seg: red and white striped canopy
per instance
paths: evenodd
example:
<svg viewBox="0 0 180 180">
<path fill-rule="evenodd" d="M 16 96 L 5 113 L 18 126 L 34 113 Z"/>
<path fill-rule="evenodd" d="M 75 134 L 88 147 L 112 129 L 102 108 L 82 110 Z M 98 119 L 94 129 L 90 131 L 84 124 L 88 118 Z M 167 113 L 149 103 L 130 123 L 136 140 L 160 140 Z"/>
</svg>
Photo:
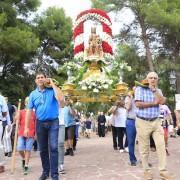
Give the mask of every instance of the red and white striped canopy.
<svg viewBox="0 0 180 180">
<path fill-rule="evenodd" d="M 102 44 L 104 55 L 104 56 L 108 58 L 112 58 L 113 53 L 112 46 L 112 28 L 111 30 L 112 23 L 107 13 L 102 10 L 98 9 L 90 9 L 82 12 L 77 16 L 76 21 L 74 27 L 73 35 L 74 39 L 74 58 L 83 58 L 84 50 L 85 49 L 84 44 L 84 22 L 88 20 L 94 20 L 100 22 L 102 26 L 102 31 L 103 31 L 101 35 L 102 39 Z"/>
</svg>

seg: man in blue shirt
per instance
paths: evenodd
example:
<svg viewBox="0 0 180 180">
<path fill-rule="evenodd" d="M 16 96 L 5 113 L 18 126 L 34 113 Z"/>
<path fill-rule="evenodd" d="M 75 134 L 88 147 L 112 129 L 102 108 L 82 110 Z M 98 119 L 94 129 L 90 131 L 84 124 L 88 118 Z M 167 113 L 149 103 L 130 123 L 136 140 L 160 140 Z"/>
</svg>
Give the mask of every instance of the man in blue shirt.
<svg viewBox="0 0 180 180">
<path fill-rule="evenodd" d="M 72 103 L 70 99 L 67 96 L 65 99 L 65 105 L 63 109 L 64 116 L 65 128 L 65 144 L 66 150 L 65 155 L 69 155 L 73 156 L 74 155 L 73 148 L 73 143 L 75 131 L 75 126 L 76 122 L 75 121 L 75 117 L 74 119 L 76 112 L 75 114 L 75 110 L 72 107 Z"/>
<path fill-rule="evenodd" d="M 159 169 L 161 178 L 163 178 L 167 180 L 171 180 L 172 178 L 169 174 L 166 169 L 166 155 L 164 137 L 163 129 L 162 128 L 160 119 L 158 118 L 160 112 L 159 105 L 165 103 L 166 99 L 162 94 L 161 90 L 157 88 L 158 76 L 155 72 L 150 72 L 147 76 L 149 87 L 142 87 L 138 86 L 135 91 L 136 114 L 136 128 L 138 137 L 139 147 L 142 163 L 144 170 L 144 178 L 147 179 L 153 179 L 148 163 L 149 149 L 149 139 L 151 134 L 155 142 L 159 161 Z"/>
<path fill-rule="evenodd" d="M 26 115 L 25 127 L 24 136 L 28 136 L 29 129 L 28 124 L 29 126 L 29 121 L 31 116 L 31 112 L 35 109 L 35 113 L 37 118 L 37 123 L 36 127 L 37 137 L 39 145 L 40 150 L 40 154 L 42 165 L 43 171 L 41 176 L 38 180 L 44 180 L 48 179 L 50 171 L 52 180 L 58 180 L 58 143 L 59 123 L 58 119 L 59 111 L 59 107 L 60 103 L 62 103 L 64 99 L 62 92 L 54 83 L 51 78 L 47 79 L 44 73 L 41 72 L 36 74 L 36 78 L 35 80 L 37 87 L 34 91 L 32 91 L 29 97 L 29 101 L 28 108 Z M 50 87 L 46 87 L 47 81 Z"/>
</svg>

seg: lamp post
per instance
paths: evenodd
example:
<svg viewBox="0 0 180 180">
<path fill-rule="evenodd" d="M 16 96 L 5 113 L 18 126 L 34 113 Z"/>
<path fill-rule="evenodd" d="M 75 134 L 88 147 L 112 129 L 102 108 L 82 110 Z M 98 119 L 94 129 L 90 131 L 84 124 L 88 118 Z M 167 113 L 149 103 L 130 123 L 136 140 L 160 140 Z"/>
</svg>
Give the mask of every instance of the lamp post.
<svg viewBox="0 0 180 180">
<path fill-rule="evenodd" d="M 3 72 L 3 66 L 0 66 L 0 76 L 2 76 Z"/>
<path fill-rule="evenodd" d="M 171 87 L 170 88 L 175 91 L 176 91 L 176 75 L 175 71 L 171 71 L 169 75 L 169 80 Z"/>
<path fill-rule="evenodd" d="M 169 79 L 170 85 L 170 89 L 173 90 L 174 93 L 176 93 L 176 72 L 172 70 L 171 72 L 170 70 Z M 173 94 L 173 100 L 175 105 L 175 97 Z"/>
</svg>

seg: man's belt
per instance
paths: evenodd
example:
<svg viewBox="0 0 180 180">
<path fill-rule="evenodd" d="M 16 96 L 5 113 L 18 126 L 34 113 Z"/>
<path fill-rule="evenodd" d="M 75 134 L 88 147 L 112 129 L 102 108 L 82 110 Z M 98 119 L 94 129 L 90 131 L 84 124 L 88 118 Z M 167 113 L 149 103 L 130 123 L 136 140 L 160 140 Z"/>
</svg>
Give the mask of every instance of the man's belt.
<svg viewBox="0 0 180 180">
<path fill-rule="evenodd" d="M 128 118 L 127 116 L 127 120 L 133 120 L 134 122 L 135 118 Z"/>
<path fill-rule="evenodd" d="M 136 117 L 144 120 L 147 121 L 153 121 L 157 119 L 159 117 L 150 118 L 146 118 L 138 116 Z"/>
<path fill-rule="evenodd" d="M 37 120 L 41 122 L 45 122 L 50 121 L 50 122 L 56 120 L 58 120 L 58 118 L 53 118 L 55 119 L 46 119 L 42 120 L 38 119 Z"/>
</svg>

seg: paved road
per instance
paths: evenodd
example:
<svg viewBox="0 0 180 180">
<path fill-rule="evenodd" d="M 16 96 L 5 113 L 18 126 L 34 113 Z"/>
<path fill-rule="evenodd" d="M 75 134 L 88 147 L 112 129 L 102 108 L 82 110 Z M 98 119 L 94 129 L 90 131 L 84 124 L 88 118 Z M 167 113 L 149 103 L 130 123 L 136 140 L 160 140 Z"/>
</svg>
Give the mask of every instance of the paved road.
<svg viewBox="0 0 180 180">
<path fill-rule="evenodd" d="M 65 157 L 65 164 L 66 174 L 60 176 L 60 179 L 65 180 L 138 180 L 142 179 L 143 175 L 142 169 L 139 165 L 135 167 L 129 166 L 128 161 L 128 153 L 119 153 L 119 151 L 114 151 L 112 147 L 112 139 L 110 134 L 104 138 L 100 138 L 95 135 L 89 139 L 84 138 L 80 138 L 78 142 L 77 150 L 74 157 Z M 38 152 L 33 152 L 32 157 L 30 163 L 30 172 L 26 177 L 22 173 L 21 164 L 19 156 L 17 156 L 16 163 L 16 171 L 12 176 L 10 173 L 10 158 L 6 158 L 7 162 L 6 167 L 6 172 L 1 174 L 0 175 L 0 180 L 38 180 L 41 173 L 41 165 Z M 175 174 L 174 180 L 180 180 L 180 137 L 176 138 L 171 138 L 169 142 L 169 150 L 171 154 L 168 158 L 168 169 Z M 157 168 L 157 158 L 156 153 L 152 152 L 150 155 L 150 161 L 153 165 L 152 169 L 153 175 L 155 180 L 159 180 L 159 176 Z M 136 152 L 138 158 L 139 156 L 136 146 Z"/>
</svg>

